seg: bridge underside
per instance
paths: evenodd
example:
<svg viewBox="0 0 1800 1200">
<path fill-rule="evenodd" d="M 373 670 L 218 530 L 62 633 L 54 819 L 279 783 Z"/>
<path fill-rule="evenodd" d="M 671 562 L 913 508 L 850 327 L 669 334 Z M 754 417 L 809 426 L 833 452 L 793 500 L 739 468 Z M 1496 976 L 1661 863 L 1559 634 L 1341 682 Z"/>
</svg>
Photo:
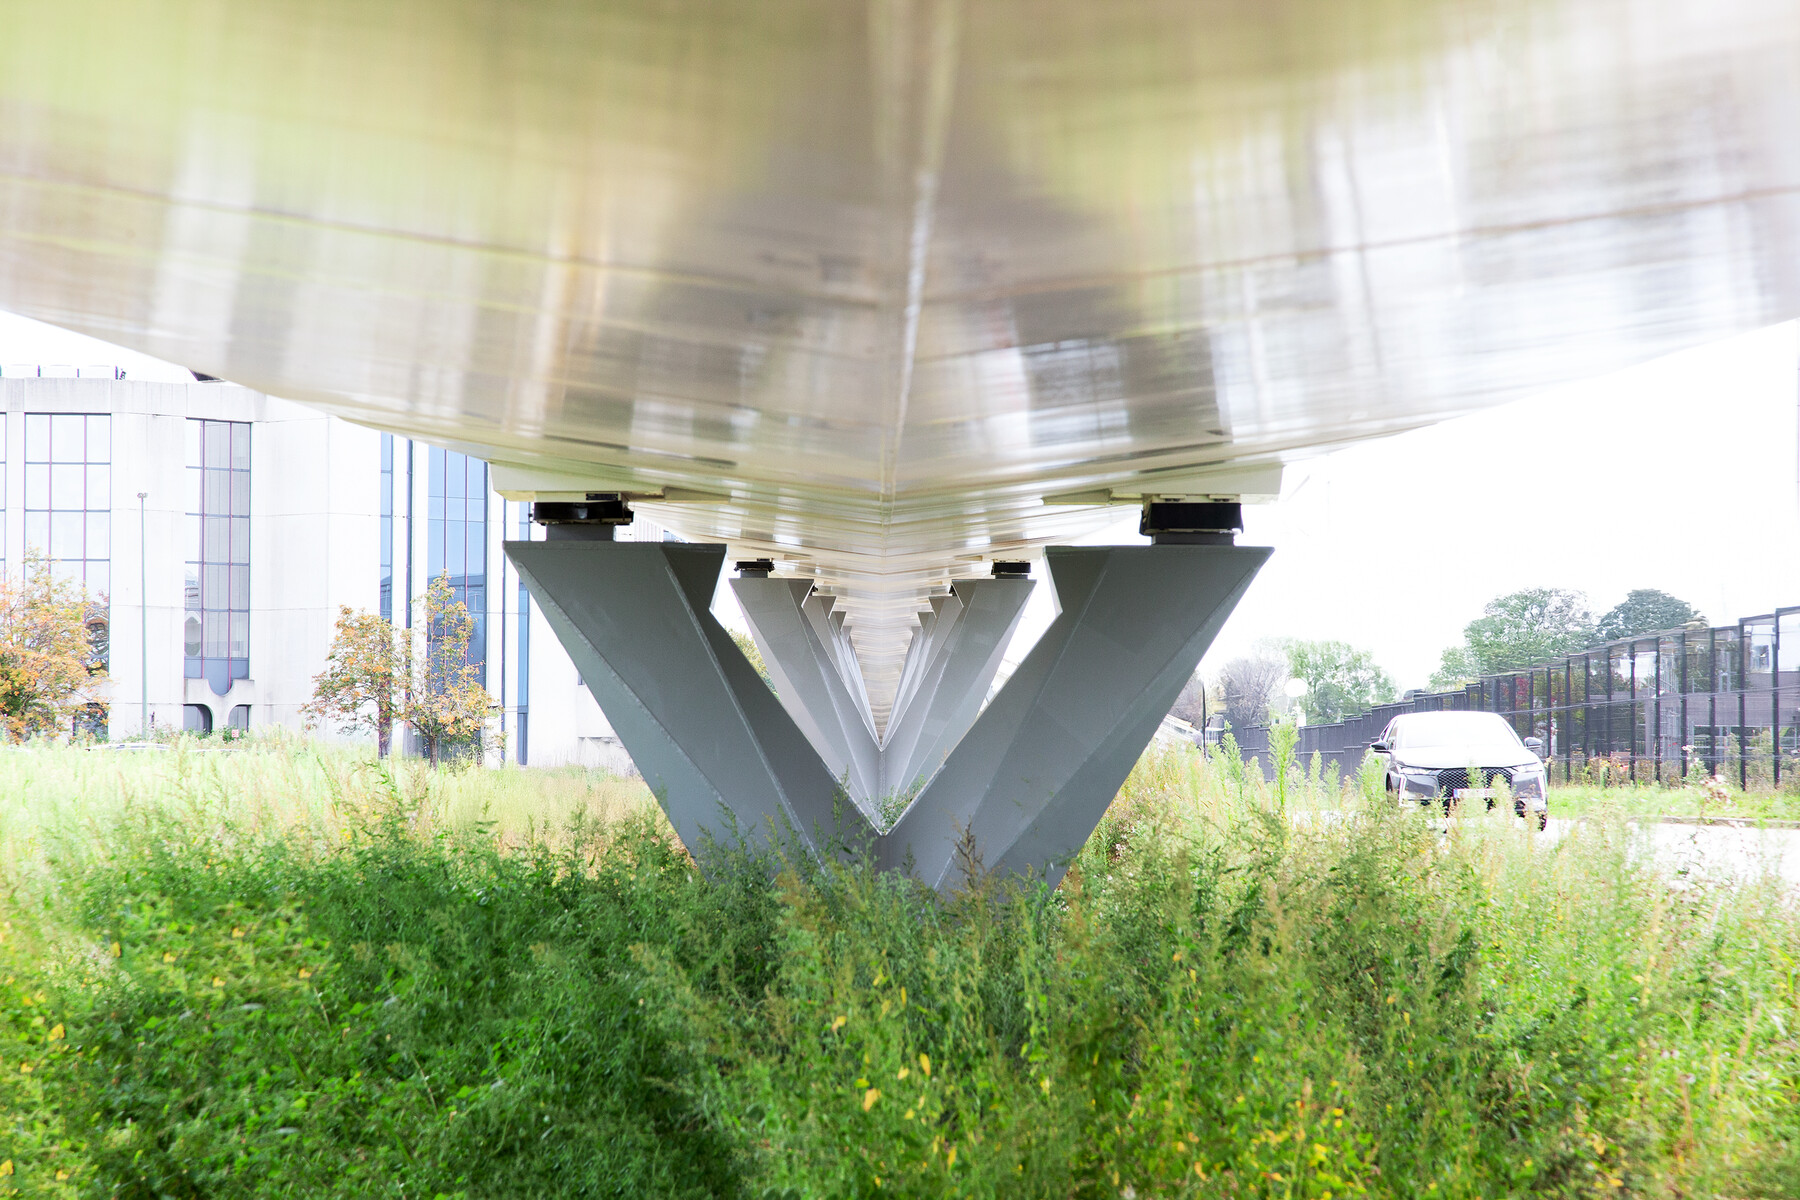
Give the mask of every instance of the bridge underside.
<svg viewBox="0 0 1800 1200">
<path fill-rule="evenodd" d="M 682 839 L 695 850 L 742 835 L 756 845 L 788 835 L 816 855 L 872 850 L 882 867 L 909 870 L 937 889 L 960 885 L 970 866 L 1059 880 L 1270 551 L 1215 543 L 1049 549 L 1044 559 L 1060 612 L 986 707 L 982 707 L 1032 582 L 1018 578 L 962 581 L 920 620 L 891 717 L 879 729 L 860 687 L 853 648 L 805 581 L 749 576 L 734 581 L 774 680 L 766 684 L 709 609 L 727 558 L 724 546 L 562 539 L 506 544 L 510 556 Z"/>
</svg>

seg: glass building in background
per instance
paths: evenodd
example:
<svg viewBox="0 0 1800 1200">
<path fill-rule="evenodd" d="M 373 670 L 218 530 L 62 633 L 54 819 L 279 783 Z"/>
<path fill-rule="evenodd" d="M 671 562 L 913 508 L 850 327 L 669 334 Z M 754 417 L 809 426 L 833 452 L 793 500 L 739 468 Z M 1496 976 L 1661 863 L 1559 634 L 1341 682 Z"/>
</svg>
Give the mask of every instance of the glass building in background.
<svg viewBox="0 0 1800 1200">
<path fill-rule="evenodd" d="M 487 475 L 488 464 L 457 452 L 435 447 L 423 447 L 428 457 L 427 534 L 427 578 L 419 583 L 420 592 L 441 575 L 448 574 L 452 595 L 466 606 L 474 623 L 469 646 L 469 659 L 477 668 L 479 680 L 486 686 Z"/>
<path fill-rule="evenodd" d="M 183 633 L 185 678 L 205 679 L 216 696 L 230 691 L 231 681 L 249 676 L 251 423 L 191 419 L 186 422 L 186 520 L 183 539 L 187 551 Z"/>
<path fill-rule="evenodd" d="M 83 586 L 90 600 L 105 601 L 110 595 L 111 536 L 110 507 L 111 418 L 106 414 L 55 414 L 29 413 L 25 415 L 25 527 L 27 547 L 48 559 L 56 575 Z"/>
</svg>

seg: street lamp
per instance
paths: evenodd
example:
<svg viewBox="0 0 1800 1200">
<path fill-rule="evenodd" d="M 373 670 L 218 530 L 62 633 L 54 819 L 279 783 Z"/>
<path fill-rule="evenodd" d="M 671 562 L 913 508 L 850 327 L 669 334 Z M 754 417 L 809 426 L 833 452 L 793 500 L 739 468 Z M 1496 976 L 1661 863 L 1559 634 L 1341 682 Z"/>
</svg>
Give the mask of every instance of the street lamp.
<svg viewBox="0 0 1800 1200">
<path fill-rule="evenodd" d="M 147 657 L 147 547 L 145 505 L 147 492 L 141 491 L 136 494 L 140 504 L 140 681 L 141 688 L 140 737 L 149 736 Z"/>
</svg>

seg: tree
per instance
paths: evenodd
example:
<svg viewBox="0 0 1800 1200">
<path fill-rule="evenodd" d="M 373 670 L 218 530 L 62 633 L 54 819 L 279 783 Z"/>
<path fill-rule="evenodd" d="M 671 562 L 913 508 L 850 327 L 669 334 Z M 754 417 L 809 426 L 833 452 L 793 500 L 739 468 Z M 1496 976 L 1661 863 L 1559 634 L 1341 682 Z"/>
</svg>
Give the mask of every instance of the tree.
<svg viewBox="0 0 1800 1200">
<path fill-rule="evenodd" d="M 1466 645 L 1446 647 L 1442 654 L 1439 666 L 1430 678 L 1428 686 L 1436 692 L 1459 688 L 1478 679 L 1481 673 L 1479 664 Z"/>
<path fill-rule="evenodd" d="M 489 714 L 494 702 L 482 684 L 468 651 L 475 623 L 463 603 L 455 598 L 446 573 L 432 580 L 425 594 L 414 601 L 423 609 L 424 653 L 415 652 L 413 631 L 397 629 L 377 614 L 341 607 L 326 670 L 314 679 L 314 694 L 305 711 L 310 721 L 342 720 L 346 733 L 366 729 L 375 733 L 380 754 L 389 753 L 393 723 L 403 721 L 417 733 L 432 764 L 438 766 L 445 754 L 464 747 L 485 748 L 489 735 Z"/>
<path fill-rule="evenodd" d="M 406 721 L 419 735 L 431 764 L 438 766 L 445 752 L 464 747 L 483 748 L 493 700 L 480 681 L 478 671 L 468 655 L 474 622 L 465 605 L 454 597 L 447 572 L 432 580 L 422 600 L 426 633 L 426 651 L 410 676 L 405 705 Z"/>
<path fill-rule="evenodd" d="M 376 613 L 340 606 L 333 643 L 328 653 L 326 670 L 315 678 L 313 697 L 303 710 L 310 723 L 338 719 L 345 734 L 367 729 L 375 734 L 380 757 L 389 755 L 394 722 L 403 717 L 406 693 L 412 672 L 410 636 Z"/>
<path fill-rule="evenodd" d="M 93 605 L 73 582 L 59 580 L 40 557 L 28 554 L 22 582 L 0 577 L 0 720 L 7 738 L 15 743 L 35 735 L 61 734 L 89 712 L 104 684 L 103 636 L 97 639 Z"/>
<path fill-rule="evenodd" d="M 1308 684 L 1301 702 L 1308 723 L 1323 723 L 1341 720 L 1395 699 L 1394 681 L 1375 662 L 1371 653 L 1340 641 L 1313 641 L 1288 639 L 1279 643 L 1286 659 L 1287 674 Z"/>
<path fill-rule="evenodd" d="M 1540 588 L 1524 590 L 1496 598 L 1485 605 L 1484 614 L 1465 627 L 1465 648 L 1482 675 L 1518 670 L 1540 661 L 1579 651 L 1593 643 L 1595 631 L 1586 596 L 1579 591 Z"/>
<path fill-rule="evenodd" d="M 1599 641 L 1612 641 L 1679 628 L 1701 614 L 1691 605 L 1665 592 L 1654 589 L 1638 589 L 1629 591 L 1624 601 L 1606 613 L 1600 620 L 1597 631 Z"/>
<path fill-rule="evenodd" d="M 1204 708 L 1205 688 L 1197 670 L 1187 681 L 1170 710 L 1170 715 L 1197 728 L 1204 727 L 1207 715 Z"/>
<path fill-rule="evenodd" d="M 1218 688 L 1227 721 L 1231 728 L 1240 730 L 1267 722 L 1271 705 L 1288 677 L 1284 659 L 1266 651 L 1259 652 L 1232 660 L 1221 671 Z"/>
</svg>

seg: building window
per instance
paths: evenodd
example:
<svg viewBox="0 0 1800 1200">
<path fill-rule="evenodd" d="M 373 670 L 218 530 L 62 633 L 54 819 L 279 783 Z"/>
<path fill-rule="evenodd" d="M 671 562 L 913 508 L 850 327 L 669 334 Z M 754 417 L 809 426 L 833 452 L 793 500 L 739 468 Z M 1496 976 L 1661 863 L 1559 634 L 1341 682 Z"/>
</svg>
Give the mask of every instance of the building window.
<svg viewBox="0 0 1800 1200">
<path fill-rule="evenodd" d="M 212 732 L 212 715 L 209 706 L 197 704 L 186 704 L 183 709 L 183 727 L 186 732 L 206 734 Z"/>
<path fill-rule="evenodd" d="M 84 587 L 89 598 L 104 603 L 110 592 L 110 417 L 104 414 L 26 414 L 26 546 L 50 560 L 55 575 Z"/>
<path fill-rule="evenodd" d="M 393 616 L 394 532 L 394 436 L 390 433 L 381 433 L 380 438 L 381 469 L 380 488 L 380 615 L 391 622 Z"/>
<path fill-rule="evenodd" d="M 248 677 L 250 542 L 250 423 L 192 419 L 187 422 L 187 495 L 184 642 L 185 678 L 205 678 L 215 695 L 227 694 L 233 680 Z"/>
<path fill-rule="evenodd" d="M 429 447 L 428 540 L 428 577 L 433 580 L 447 573 L 453 596 L 465 605 L 473 621 L 468 660 L 476 666 L 479 679 L 485 687 L 485 587 L 488 464 L 453 451 Z"/>
</svg>

